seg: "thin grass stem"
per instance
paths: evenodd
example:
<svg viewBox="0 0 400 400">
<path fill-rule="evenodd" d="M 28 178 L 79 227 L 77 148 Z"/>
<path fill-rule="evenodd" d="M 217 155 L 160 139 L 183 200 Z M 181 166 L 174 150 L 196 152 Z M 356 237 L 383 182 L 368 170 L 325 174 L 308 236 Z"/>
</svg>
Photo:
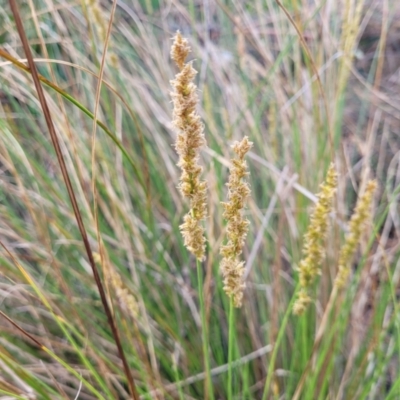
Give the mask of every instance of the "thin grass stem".
<svg viewBox="0 0 400 400">
<path fill-rule="evenodd" d="M 214 400 L 213 388 L 210 369 L 209 351 L 208 340 L 208 332 L 206 320 L 204 300 L 203 291 L 203 280 L 201 267 L 201 263 L 197 258 L 196 260 L 199 298 L 200 308 L 202 327 L 202 339 L 203 353 L 204 365 L 206 376 L 206 386 L 208 389 L 208 396 L 206 390 L 206 399 Z"/>
<path fill-rule="evenodd" d="M 182 389 L 182 385 L 180 383 L 180 379 L 178 367 L 177 362 L 174 362 L 173 365 L 174 375 L 175 373 L 175 379 L 177 383 L 177 389 L 179 397 L 179 400 L 184 400 L 184 394 Z"/>
<path fill-rule="evenodd" d="M 19 400 L 25 400 L 26 398 L 26 396 L 20 396 L 15 393 L 7 391 L 7 390 L 0 389 L 0 394 L 5 394 L 3 395 L 11 396 L 11 398 Z"/>
<path fill-rule="evenodd" d="M 228 359 L 228 400 L 233 400 L 233 383 L 232 376 L 233 364 L 234 342 L 235 338 L 234 331 L 234 314 L 235 310 L 233 297 L 230 297 L 229 314 L 229 324 Z"/>
<path fill-rule="evenodd" d="M 296 299 L 297 293 L 301 285 L 298 283 L 287 308 L 281 324 L 277 337 L 276 342 L 273 349 L 270 362 L 268 367 L 266 383 L 265 384 L 263 393 L 262 400 L 266 400 L 270 389 L 272 378 L 279 347 L 283 338 L 290 316 L 292 312 L 293 305 Z"/>
</svg>

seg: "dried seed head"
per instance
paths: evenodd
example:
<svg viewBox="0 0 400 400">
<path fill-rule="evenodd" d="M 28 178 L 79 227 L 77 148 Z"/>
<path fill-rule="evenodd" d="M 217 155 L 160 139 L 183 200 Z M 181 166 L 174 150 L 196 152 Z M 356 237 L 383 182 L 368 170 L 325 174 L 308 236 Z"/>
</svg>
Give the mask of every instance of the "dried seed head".
<svg viewBox="0 0 400 400">
<path fill-rule="evenodd" d="M 181 71 L 183 67 L 186 59 L 191 49 L 186 38 L 183 38 L 180 32 L 178 30 L 174 38 L 174 42 L 171 48 L 171 57 L 175 62 Z"/>
<path fill-rule="evenodd" d="M 312 298 L 310 297 L 305 289 L 300 289 L 295 303 L 293 306 L 293 313 L 296 315 L 302 315 L 312 301 Z"/>
<path fill-rule="evenodd" d="M 233 299 L 234 307 L 241 307 L 242 303 L 243 296 L 243 292 L 245 288 L 245 285 L 243 281 L 244 267 L 244 262 L 236 259 L 227 258 L 223 258 L 221 262 L 220 267 L 224 277 L 224 285 L 223 289 L 228 296 Z"/>
<path fill-rule="evenodd" d="M 204 229 L 200 222 L 207 217 L 207 205 L 206 201 L 207 189 L 206 182 L 201 180 L 202 168 L 199 164 L 199 149 L 206 144 L 203 132 L 204 128 L 196 109 L 198 102 L 197 89 L 193 81 L 197 71 L 193 68 L 192 63 L 184 63 L 190 50 L 187 40 L 183 38 L 178 31 L 171 49 L 171 56 L 181 70 L 171 82 L 173 90 L 171 94 L 173 102 L 173 125 L 177 134 L 175 147 L 179 157 L 178 165 L 182 171 L 178 187 L 183 197 L 189 198 L 190 206 L 190 211 L 184 218 L 184 223 L 180 226 L 185 246 L 200 260 L 204 259 L 205 247 Z"/>
<path fill-rule="evenodd" d="M 334 284 L 339 288 L 344 286 L 350 273 L 350 264 L 357 246 L 360 240 L 363 226 L 368 219 L 374 192 L 375 192 L 377 185 L 376 181 L 368 181 L 364 194 L 359 199 L 356 207 L 349 223 L 349 231 L 346 237 L 345 242 L 341 249 L 339 259 L 339 270 Z"/>
<path fill-rule="evenodd" d="M 317 195 L 318 199 L 312 214 L 310 224 L 304 238 L 303 253 L 303 257 L 299 264 L 298 270 L 301 289 L 298 296 L 299 296 L 294 305 L 293 310 L 296 314 L 301 314 L 305 310 L 307 305 L 312 299 L 305 301 L 309 289 L 314 282 L 316 278 L 320 273 L 320 267 L 325 254 L 324 250 L 323 243 L 326 238 L 328 225 L 328 216 L 332 209 L 332 202 L 333 196 L 336 190 L 337 182 L 337 174 L 332 163 L 328 170 L 326 180 L 321 186 L 321 192 Z"/>
<path fill-rule="evenodd" d="M 121 308 L 125 313 L 129 315 L 134 319 L 138 318 L 139 312 L 139 306 L 137 301 L 133 294 L 132 294 L 124 284 L 121 277 L 118 272 L 114 269 L 110 268 L 109 275 L 110 282 L 113 287 L 119 304 Z"/>
<path fill-rule="evenodd" d="M 205 243 L 204 230 L 203 226 L 199 224 L 199 220 L 195 218 L 189 213 L 184 216 L 184 223 L 180 227 L 181 232 L 184 240 L 184 244 L 187 249 L 193 254 L 194 254 L 197 259 L 202 260 L 204 256 L 205 248 Z"/>
<path fill-rule="evenodd" d="M 243 180 L 248 174 L 246 161 L 244 159 L 245 154 L 251 149 L 253 143 L 248 140 L 248 137 L 244 137 L 241 142 L 235 142 L 232 147 L 238 158 L 231 160 L 230 174 L 228 182 L 228 202 L 222 204 L 224 208 L 223 216 L 227 221 L 227 231 L 228 243 L 221 247 L 220 253 L 223 257 L 220 265 L 220 269 L 224 279 L 224 290 L 228 296 L 232 298 L 235 307 L 241 307 L 245 285 L 243 281 L 244 269 L 244 262 L 239 260 L 248 230 L 249 221 L 242 216 L 242 211 L 251 192 L 247 182 Z"/>
<path fill-rule="evenodd" d="M 90 19 L 92 23 L 93 31 L 98 35 L 99 39 L 104 40 L 106 36 L 107 31 L 107 27 L 106 23 L 107 19 L 101 7 L 101 2 L 97 0 L 88 0 L 87 3 L 87 14 Z"/>
<path fill-rule="evenodd" d="M 139 306 L 137 301 L 134 295 L 132 294 L 124 283 L 119 273 L 114 266 L 109 263 L 108 260 L 104 260 L 104 271 L 105 277 L 112 287 L 116 296 L 117 301 L 123 311 L 128 315 L 135 319 L 139 316 Z M 95 252 L 94 251 L 93 256 L 96 263 L 101 263 L 101 257 L 99 253 Z"/>
</svg>

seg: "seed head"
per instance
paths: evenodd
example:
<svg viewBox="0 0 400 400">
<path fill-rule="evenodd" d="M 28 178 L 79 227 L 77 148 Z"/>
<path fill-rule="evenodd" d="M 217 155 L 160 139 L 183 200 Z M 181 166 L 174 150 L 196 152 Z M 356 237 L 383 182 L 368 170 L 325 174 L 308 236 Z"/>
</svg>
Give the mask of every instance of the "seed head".
<svg viewBox="0 0 400 400">
<path fill-rule="evenodd" d="M 253 144 L 246 135 L 241 142 L 235 142 L 232 147 L 237 156 L 235 159 L 231 160 L 230 174 L 228 182 L 228 202 L 222 204 L 224 208 L 223 216 L 227 221 L 227 231 L 228 243 L 221 247 L 220 253 L 223 257 L 220 265 L 220 269 L 224 279 L 224 290 L 229 297 L 233 299 L 234 307 L 241 307 L 245 283 L 243 282 L 244 268 L 244 262 L 239 260 L 248 230 L 249 221 L 242 216 L 242 211 L 245 207 L 245 203 L 251 192 L 248 183 L 243 179 L 248 175 L 246 162 L 244 159 L 245 154 L 250 150 Z"/>
<path fill-rule="evenodd" d="M 299 292 L 295 303 L 293 306 L 293 313 L 296 315 L 302 315 L 307 308 L 310 303 L 312 302 L 312 298 L 309 295 L 306 290 L 302 288 Z"/>
<path fill-rule="evenodd" d="M 337 182 L 337 174 L 332 163 L 328 170 L 326 180 L 321 186 L 321 190 L 317 197 L 319 197 L 312 213 L 310 224 L 304 238 L 303 257 L 299 264 L 298 270 L 301 289 L 293 308 L 294 313 L 299 314 L 303 313 L 311 299 L 308 293 L 318 274 L 320 274 L 320 267 L 325 254 L 323 245 L 326 238 L 328 225 L 328 216 L 332 209 L 332 202 L 333 196 L 336 190 Z"/>
<path fill-rule="evenodd" d="M 113 265 L 112 266 L 106 258 L 103 265 L 105 277 L 112 287 L 116 296 L 117 301 L 124 313 L 130 316 L 134 319 L 138 318 L 139 314 L 139 305 L 136 298 L 127 287 L 124 283 L 119 273 Z M 93 255 L 96 263 L 101 263 L 101 258 L 100 254 L 96 252 Z"/>
<path fill-rule="evenodd" d="M 345 242 L 341 249 L 339 259 L 339 268 L 335 283 L 338 288 L 340 288 L 344 286 L 350 273 L 350 264 L 357 246 L 360 240 L 363 226 L 368 219 L 374 192 L 375 192 L 377 185 L 376 181 L 368 181 L 364 194 L 359 199 L 357 205 L 349 223 L 349 231 L 346 237 Z"/>
<path fill-rule="evenodd" d="M 180 227 L 185 246 L 200 260 L 204 260 L 205 246 L 204 229 L 200 222 L 207 217 L 206 199 L 207 187 L 206 182 L 201 180 L 202 168 L 199 164 L 199 149 L 206 144 L 203 132 L 204 128 L 196 109 L 198 103 L 197 88 L 193 81 L 197 71 L 193 68 L 192 63 L 184 63 L 190 50 L 187 40 L 177 31 L 171 50 L 171 56 L 177 65 L 180 71 L 171 82 L 173 90 L 171 94 L 173 105 L 173 125 L 177 134 L 175 147 L 179 157 L 178 165 L 182 170 L 179 187 L 182 196 L 189 199 L 190 210 L 184 218 L 184 222 Z"/>
<path fill-rule="evenodd" d="M 183 67 L 186 59 L 191 49 L 186 38 L 183 38 L 180 32 L 178 30 L 174 38 L 174 42 L 172 46 L 171 47 L 171 57 L 175 62 L 181 71 Z"/>
</svg>

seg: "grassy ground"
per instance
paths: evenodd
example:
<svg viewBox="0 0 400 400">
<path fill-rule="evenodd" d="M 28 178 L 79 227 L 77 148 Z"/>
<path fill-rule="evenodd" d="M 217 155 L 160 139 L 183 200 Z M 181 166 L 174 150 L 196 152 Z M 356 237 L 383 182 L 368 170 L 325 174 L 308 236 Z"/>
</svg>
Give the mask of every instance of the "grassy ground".
<svg viewBox="0 0 400 400">
<path fill-rule="evenodd" d="M 0 329 L 0 399 L 127 399 L 133 395 L 91 267 L 96 266 L 139 397 L 143 399 L 400 399 L 399 250 L 400 221 L 399 216 L 400 39 L 399 8 L 395 1 L 255 1 L 249 2 L 143 0 L 110 2 L 37 0 L 18 3 L 23 25 L 39 72 L 65 166 L 83 223 L 77 221 L 31 74 L 24 67 L 27 58 L 9 4 L 0 0 Z M 205 124 L 207 147 L 202 150 L 203 178 L 208 182 L 207 257 L 196 272 L 196 261 L 184 246 L 179 227 L 189 205 L 178 192 L 179 173 L 172 122 L 171 81 L 177 71 L 168 54 L 177 28 L 190 41 L 200 101 L 198 110 Z M 226 238 L 220 202 L 225 200 L 232 143 L 247 135 L 254 144 L 247 158 L 252 193 L 245 214 L 251 224 L 244 251 L 246 284 L 242 308 L 235 310 L 233 326 L 229 333 L 229 300 L 223 290 L 219 251 Z M 318 189 L 332 161 L 340 175 L 320 275 L 312 289 L 313 302 L 302 316 L 292 315 L 304 238 Z M 368 181 L 374 178 L 379 184 L 352 263 L 352 272 L 344 289 L 332 292 L 350 216 Z M 230 334 L 234 361 L 228 364 Z M 82 225 L 88 237 L 82 241 Z"/>
</svg>

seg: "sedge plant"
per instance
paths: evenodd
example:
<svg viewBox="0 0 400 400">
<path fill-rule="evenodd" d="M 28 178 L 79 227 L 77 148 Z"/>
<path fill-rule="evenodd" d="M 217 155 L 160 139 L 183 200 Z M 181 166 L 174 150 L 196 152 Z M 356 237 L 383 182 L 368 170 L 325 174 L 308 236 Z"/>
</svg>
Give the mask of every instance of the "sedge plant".
<svg viewBox="0 0 400 400">
<path fill-rule="evenodd" d="M 238 8 L 236 3 L 142 1 L 120 2 L 40 0 L 17 3 L 33 61 L 48 109 L 71 186 L 66 187 L 32 75 L 11 8 L 3 1 L 0 14 L 0 390 L 4 398 L 55 399 L 131 399 L 129 371 L 141 399 L 318 399 L 399 399 L 400 326 L 398 322 L 399 252 L 398 106 L 397 2 L 378 2 L 372 8 L 363 0 L 324 3 L 256 0 Z M 108 304 L 126 361 L 124 366 L 104 308 L 104 298 Z M 81 219 L 78 223 L 68 191 L 73 191 Z M 95 281 L 93 266 L 105 291 L 102 300 Z M 181 35 L 175 35 L 171 60 L 171 38 L 179 28 Z M 84 226 L 87 242 L 80 235 Z M 92 259 L 84 249 L 91 247 Z"/>
</svg>

